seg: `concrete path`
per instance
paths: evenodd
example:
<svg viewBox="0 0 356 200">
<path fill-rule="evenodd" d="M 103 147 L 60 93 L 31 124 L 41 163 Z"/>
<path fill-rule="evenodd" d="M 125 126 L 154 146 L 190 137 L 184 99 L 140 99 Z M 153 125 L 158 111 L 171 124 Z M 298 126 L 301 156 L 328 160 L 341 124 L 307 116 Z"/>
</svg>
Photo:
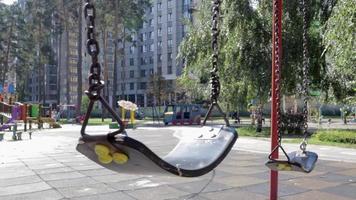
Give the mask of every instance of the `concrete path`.
<svg viewBox="0 0 356 200">
<path fill-rule="evenodd" d="M 43 130 L 33 134 L 33 139 L 29 140 L 27 136 L 23 136 L 23 141 L 14 142 L 10 140 L 11 134 L 6 135 L 5 141 L 0 142 L 0 200 L 34 200 L 83 199 L 151 200 L 157 200 L 164 199 L 171 200 L 192 199 L 197 200 L 268 199 L 269 177 L 269 171 L 264 165 L 269 147 L 268 141 L 240 138 L 233 150 L 220 166 L 210 173 L 199 178 L 181 178 L 172 176 L 140 175 L 119 174 L 103 168 L 87 159 L 74 150 L 78 139 L 80 127 L 75 125 L 66 125 L 61 129 Z M 333 155 L 328 157 L 327 150 L 320 147 L 325 156 L 321 156 L 314 171 L 309 174 L 285 172 L 280 172 L 279 191 L 280 199 L 285 200 L 299 199 L 322 200 L 334 199 L 343 200 L 356 199 L 356 164 L 352 162 L 328 161 L 323 159 L 333 159 Z M 174 127 L 162 129 L 144 128 L 129 131 L 130 135 L 142 141 L 150 147 L 159 155 L 164 155 L 172 149 L 178 140 L 174 136 Z M 106 126 L 90 126 L 90 132 L 95 133 L 107 130 Z M 353 153 L 355 151 L 348 149 L 338 149 L 340 153 L 344 151 Z M 320 151 L 315 147 L 311 145 L 310 150 Z M 286 149 L 294 148 L 287 143 Z"/>
</svg>

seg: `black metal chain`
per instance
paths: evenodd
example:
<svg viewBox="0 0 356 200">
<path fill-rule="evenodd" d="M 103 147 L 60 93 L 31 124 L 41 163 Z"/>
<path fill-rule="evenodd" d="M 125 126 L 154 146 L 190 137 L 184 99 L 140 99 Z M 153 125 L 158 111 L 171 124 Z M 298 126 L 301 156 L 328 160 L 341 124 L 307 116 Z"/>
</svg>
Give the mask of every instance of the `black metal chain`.
<svg viewBox="0 0 356 200">
<path fill-rule="evenodd" d="M 108 132 L 108 137 L 114 137 L 119 136 L 125 134 L 125 126 L 124 124 L 118 115 L 105 99 L 101 95 L 101 90 L 105 87 L 104 81 L 101 80 L 101 66 L 98 60 L 98 56 L 100 51 L 98 42 L 96 39 L 95 27 L 95 23 L 96 11 L 94 6 L 90 0 L 85 0 L 84 11 L 84 16 L 86 20 L 87 38 L 86 48 L 88 53 L 91 57 L 91 61 L 89 80 L 89 89 L 85 92 L 89 99 L 90 99 L 86 114 L 82 125 L 81 132 L 82 136 L 88 135 L 85 132 L 86 127 L 92 111 L 94 107 L 94 103 L 97 101 L 100 101 L 102 105 L 102 109 L 106 109 L 118 123 L 119 127 L 119 130 L 109 133 Z"/>
<path fill-rule="evenodd" d="M 100 51 L 98 42 L 96 39 L 95 27 L 95 23 L 96 11 L 94 5 L 89 1 L 91 0 L 85 0 L 84 10 L 84 14 L 87 24 L 87 41 L 86 46 L 88 54 L 91 56 L 92 63 L 90 67 L 89 84 L 89 88 L 87 92 L 88 95 L 90 99 L 98 99 L 100 95 L 100 90 L 104 87 L 104 83 L 101 79 L 101 66 L 98 60 L 98 56 Z"/>
<path fill-rule="evenodd" d="M 219 52 L 218 45 L 218 39 L 220 31 L 219 30 L 218 25 L 219 27 L 219 22 L 220 10 L 221 0 L 213 0 L 212 3 L 213 3 L 212 8 L 212 29 L 211 27 L 212 35 L 212 52 L 213 50 L 212 57 L 212 69 L 210 73 L 211 73 L 211 99 L 212 103 L 216 103 L 218 99 L 220 92 L 220 83 L 218 73 L 217 75 L 218 69 L 218 57 L 219 59 L 218 50 Z"/>
<path fill-rule="evenodd" d="M 306 4 L 305 0 L 301 0 L 302 11 L 303 21 L 303 79 L 302 87 L 303 101 L 303 119 L 304 137 L 303 141 L 300 146 L 301 150 L 305 151 L 307 143 L 308 131 L 308 96 L 309 79 L 308 81 L 309 73 L 309 61 L 308 48 L 307 27 L 308 26 Z"/>
<path fill-rule="evenodd" d="M 281 19 L 279 19 L 279 15 L 278 0 L 274 0 L 273 4 L 274 8 L 274 42 L 273 40 L 275 48 L 274 47 L 274 52 L 275 60 L 274 58 L 275 70 L 275 78 L 274 80 L 276 88 L 275 87 L 276 99 L 276 108 L 277 122 L 278 142 L 279 146 L 281 146 L 282 139 L 281 120 L 281 108 L 280 91 L 281 93 L 280 86 L 280 79 L 281 75 L 280 64 L 280 59 L 279 38 L 279 25 L 278 25 Z"/>
<path fill-rule="evenodd" d="M 210 96 L 211 104 L 205 116 L 203 123 L 204 126 L 212 111 L 215 106 L 223 116 L 226 125 L 229 126 L 229 122 L 227 118 L 225 113 L 223 112 L 218 103 L 218 98 L 220 94 L 220 83 L 218 73 L 218 62 L 219 54 L 218 43 L 218 39 L 220 31 L 219 28 L 219 24 L 220 10 L 221 0 L 213 0 L 212 3 L 212 25 L 211 29 L 212 39 L 212 52 L 213 50 L 212 57 L 212 70 L 210 71 L 211 79 L 210 84 L 211 82 L 211 92 Z"/>
</svg>

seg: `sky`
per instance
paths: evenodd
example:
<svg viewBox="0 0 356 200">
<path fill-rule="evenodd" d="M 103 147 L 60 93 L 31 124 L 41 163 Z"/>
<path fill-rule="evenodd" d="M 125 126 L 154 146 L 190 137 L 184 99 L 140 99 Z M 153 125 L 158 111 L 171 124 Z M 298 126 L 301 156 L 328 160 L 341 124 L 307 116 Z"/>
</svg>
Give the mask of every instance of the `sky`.
<svg viewBox="0 0 356 200">
<path fill-rule="evenodd" d="M 0 0 L 1 2 L 9 5 L 14 3 L 16 0 Z"/>
</svg>

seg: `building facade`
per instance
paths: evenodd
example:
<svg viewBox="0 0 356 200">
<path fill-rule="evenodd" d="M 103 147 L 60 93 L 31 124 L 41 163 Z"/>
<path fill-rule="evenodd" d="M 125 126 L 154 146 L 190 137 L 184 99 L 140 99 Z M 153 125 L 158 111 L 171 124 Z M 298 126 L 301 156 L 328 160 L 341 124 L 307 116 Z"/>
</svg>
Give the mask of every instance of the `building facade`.
<svg viewBox="0 0 356 200">
<path fill-rule="evenodd" d="M 136 103 L 140 106 L 150 106 L 156 103 L 155 98 L 149 94 L 150 80 L 153 76 L 162 76 L 169 87 L 171 87 L 171 92 L 167 96 L 166 102 L 170 103 L 176 101 L 176 96 L 174 90 L 176 78 L 182 73 L 183 65 L 183 61 L 176 59 L 179 46 L 188 30 L 187 26 L 184 23 L 185 20 L 192 20 L 191 14 L 192 0 L 153 0 L 149 8 L 145 9 L 144 22 L 140 30 L 133 33 L 128 32 L 127 34 L 131 34 L 132 42 L 128 42 L 121 46 L 124 50 L 124 55 L 118 68 L 118 94 L 115 94 L 121 99 L 126 99 Z"/>
</svg>

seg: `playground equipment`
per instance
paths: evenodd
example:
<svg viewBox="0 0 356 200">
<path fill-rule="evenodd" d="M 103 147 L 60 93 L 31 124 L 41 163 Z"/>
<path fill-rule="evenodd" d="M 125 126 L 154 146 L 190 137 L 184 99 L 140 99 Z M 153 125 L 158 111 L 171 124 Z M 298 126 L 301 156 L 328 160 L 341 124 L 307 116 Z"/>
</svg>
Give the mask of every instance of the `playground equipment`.
<svg viewBox="0 0 356 200">
<path fill-rule="evenodd" d="M 195 137 L 191 137 L 180 141 L 174 149 L 166 156 L 162 158 L 157 155 L 145 145 L 139 141 L 127 135 L 124 124 L 116 112 L 112 109 L 107 101 L 101 96 L 101 91 L 104 87 L 104 82 L 100 79 L 101 67 L 98 61 L 99 47 L 96 39 L 94 22 L 95 18 L 95 7 L 89 0 L 85 0 L 84 15 L 87 20 L 87 50 L 92 59 L 92 64 L 90 68 L 89 84 L 89 88 L 86 92 L 90 100 L 88 108 L 83 124 L 77 150 L 93 161 L 109 169 L 119 172 L 149 174 L 156 173 L 160 174 L 165 173 L 170 173 L 178 176 L 189 177 L 196 177 L 207 173 L 212 170 L 224 159 L 231 149 L 238 137 L 235 129 L 230 127 L 228 120 L 218 104 L 218 99 L 220 92 L 220 84 L 218 74 L 218 37 L 219 33 L 218 26 L 218 22 L 220 11 L 220 0 L 213 1 L 213 14 L 212 31 L 213 39 L 212 44 L 213 52 L 211 79 L 212 86 L 211 95 L 211 104 L 203 122 L 204 127 L 195 127 L 179 130 L 183 132 L 195 133 Z M 90 135 L 86 133 L 86 129 L 95 101 L 100 101 L 104 108 L 106 108 L 113 117 L 119 123 L 119 130 L 105 134 Z M 226 124 L 225 126 L 207 126 L 205 123 L 215 106 L 223 116 Z"/>
<path fill-rule="evenodd" d="M 280 65 L 281 61 L 282 39 L 282 0 L 273 0 L 273 14 L 272 51 L 272 89 L 271 138 L 271 153 L 268 158 L 270 158 L 265 165 L 271 169 L 270 184 L 270 200 L 278 200 L 278 171 L 284 170 L 285 171 L 297 171 L 309 173 L 313 170 L 318 157 L 316 153 L 312 152 L 306 151 L 308 132 L 307 128 L 308 128 L 307 120 L 308 116 L 308 73 L 309 67 L 307 41 L 307 24 L 305 0 L 301 0 L 303 15 L 303 89 L 304 101 L 303 112 L 304 122 L 304 138 L 300 146 L 300 151 L 296 151 L 289 154 L 286 153 L 282 146 L 281 117 L 280 85 L 281 71 L 281 67 Z M 279 157 L 278 150 L 281 149 L 286 157 L 286 160 L 278 159 Z"/>
<path fill-rule="evenodd" d="M 165 125 L 167 125 L 171 122 L 174 126 L 179 124 L 183 125 L 187 122 L 190 126 L 192 124 L 196 124 L 200 125 L 201 121 L 200 117 L 201 115 L 201 108 L 199 105 L 193 104 L 187 105 L 189 104 L 178 104 L 174 105 L 167 105 L 164 111 L 164 118 L 163 120 Z"/>
<path fill-rule="evenodd" d="M 117 102 L 121 109 L 121 119 L 123 119 L 123 121 L 125 128 L 134 128 L 135 122 L 135 115 L 138 108 L 137 105 L 129 101 L 121 100 Z M 118 123 L 114 122 L 113 121 L 110 125 L 109 123 L 109 128 L 113 129 L 118 128 Z M 130 112 L 129 113 L 129 120 L 126 120 L 126 111 Z"/>
<path fill-rule="evenodd" d="M 27 120 L 23 117 L 26 115 L 26 106 L 21 104 L 13 105 L 8 104 L 4 102 L 0 102 L 0 118 L 1 122 L 0 131 L 4 131 L 8 129 L 12 131 L 13 134 L 12 137 L 13 140 L 21 140 L 22 138 L 22 132 L 18 131 L 18 123 L 22 120 L 25 124 Z M 0 137 L 0 142 L 3 138 L 4 133 L 2 133 Z M 31 139 L 31 132 L 29 132 L 30 136 Z M 6 119 L 6 121 L 4 124 L 4 119 Z M 24 131 L 26 132 L 26 128 Z"/>
<path fill-rule="evenodd" d="M 49 107 L 45 107 L 40 104 L 32 104 L 30 105 L 29 106 L 29 112 L 27 118 L 28 123 L 29 121 L 29 128 L 32 129 L 32 123 L 34 123 L 38 125 L 38 129 L 42 129 L 44 128 L 43 126 L 44 124 L 48 124 L 50 128 L 61 128 L 61 125 L 58 123 L 56 121 L 52 116 L 51 108 Z"/>
</svg>

